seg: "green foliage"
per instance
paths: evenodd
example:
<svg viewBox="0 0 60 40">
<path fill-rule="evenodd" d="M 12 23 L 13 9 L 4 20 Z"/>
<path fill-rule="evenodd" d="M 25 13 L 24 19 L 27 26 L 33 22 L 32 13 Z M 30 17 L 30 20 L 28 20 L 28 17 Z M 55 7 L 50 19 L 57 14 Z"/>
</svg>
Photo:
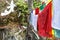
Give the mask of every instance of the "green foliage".
<svg viewBox="0 0 60 40">
<path fill-rule="evenodd" d="M 25 25 L 27 25 L 27 20 L 28 10 L 28 6 L 27 2 L 26 2 L 23 0 L 18 0 L 16 4 L 17 6 L 17 11 L 21 13 L 19 19 L 20 24 Z"/>
<path fill-rule="evenodd" d="M 41 4 L 41 1 L 33 0 L 33 8 L 40 8 Z"/>
</svg>

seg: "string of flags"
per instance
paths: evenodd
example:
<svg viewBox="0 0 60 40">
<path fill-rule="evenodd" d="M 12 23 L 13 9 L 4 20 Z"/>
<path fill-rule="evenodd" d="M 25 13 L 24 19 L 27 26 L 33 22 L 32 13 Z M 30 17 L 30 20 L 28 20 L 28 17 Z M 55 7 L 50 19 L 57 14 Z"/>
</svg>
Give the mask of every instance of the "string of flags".
<svg viewBox="0 0 60 40">
<path fill-rule="evenodd" d="M 60 21 L 60 6 L 59 8 L 60 4 L 59 6 L 60 2 L 59 0 L 40 0 L 43 1 L 42 3 L 44 3 L 39 7 L 41 8 L 36 8 L 32 11 L 30 15 L 31 15 L 30 18 L 30 23 L 33 27 L 36 32 L 37 30 L 38 35 L 44 37 L 52 38 L 54 36 L 58 38 L 60 38 L 60 25 L 59 27 Z M 44 2 L 44 1 L 45 1 L 46 2 Z M 52 14 L 53 14 L 53 15 L 52 16 Z"/>
</svg>

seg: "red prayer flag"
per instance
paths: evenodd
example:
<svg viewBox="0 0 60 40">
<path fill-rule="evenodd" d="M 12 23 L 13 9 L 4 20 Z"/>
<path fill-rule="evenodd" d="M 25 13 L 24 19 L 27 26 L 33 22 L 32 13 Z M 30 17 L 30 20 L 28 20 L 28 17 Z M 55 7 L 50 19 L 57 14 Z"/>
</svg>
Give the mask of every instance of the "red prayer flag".
<svg viewBox="0 0 60 40">
<path fill-rule="evenodd" d="M 38 34 L 39 36 L 48 37 L 52 37 L 52 29 L 51 25 L 52 17 L 52 2 L 49 2 L 46 6 L 40 14 L 39 12 L 38 19 L 37 26 L 38 30 Z"/>
<path fill-rule="evenodd" d="M 38 13 L 39 15 L 39 10 L 40 12 L 39 8 L 36 8 L 35 11 L 36 16 Z"/>
</svg>

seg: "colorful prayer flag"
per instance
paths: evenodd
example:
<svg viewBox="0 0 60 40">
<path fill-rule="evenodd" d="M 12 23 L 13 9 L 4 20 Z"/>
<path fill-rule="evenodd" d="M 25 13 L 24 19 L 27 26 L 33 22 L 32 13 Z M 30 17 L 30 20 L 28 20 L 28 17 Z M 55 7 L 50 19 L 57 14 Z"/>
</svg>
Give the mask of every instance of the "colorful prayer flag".
<svg viewBox="0 0 60 40">
<path fill-rule="evenodd" d="M 39 8 L 37 8 L 34 10 L 33 11 L 30 16 L 30 23 L 33 27 L 36 32 L 37 30 L 37 21 L 39 10 Z"/>
<path fill-rule="evenodd" d="M 49 2 L 46 6 L 41 12 L 40 14 L 39 12 L 38 19 L 37 27 L 38 29 L 38 34 L 39 36 L 48 37 L 52 37 L 52 28 L 51 24 L 52 16 L 52 2 L 53 1 Z"/>
<path fill-rule="evenodd" d="M 56 29 L 60 30 L 60 0 L 53 0 L 53 14 L 52 23 L 52 27 Z"/>
<path fill-rule="evenodd" d="M 60 38 L 60 0 L 53 0 L 53 12 L 52 23 L 52 27 L 54 31 L 53 30 L 54 34 L 53 35 L 58 38 Z"/>
</svg>

